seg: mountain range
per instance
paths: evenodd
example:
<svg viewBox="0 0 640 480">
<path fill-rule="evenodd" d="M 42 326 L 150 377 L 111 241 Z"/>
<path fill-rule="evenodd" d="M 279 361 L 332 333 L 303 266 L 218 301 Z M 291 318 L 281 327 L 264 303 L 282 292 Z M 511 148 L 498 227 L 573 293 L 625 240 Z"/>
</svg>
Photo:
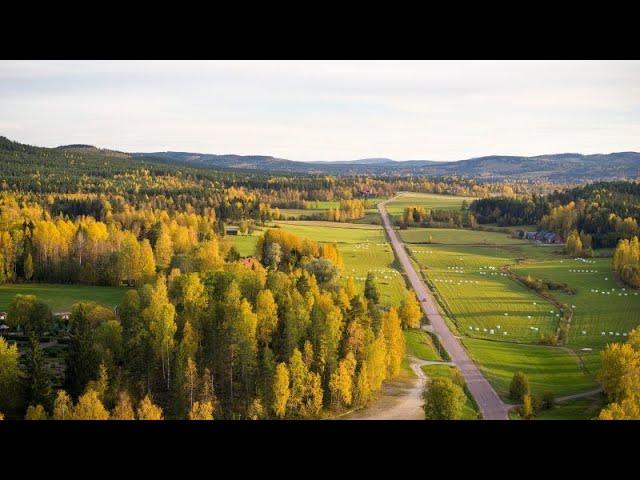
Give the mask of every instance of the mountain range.
<svg viewBox="0 0 640 480">
<path fill-rule="evenodd" d="M 37 164 L 37 157 L 42 156 L 42 161 L 46 162 L 46 152 L 57 152 L 70 151 L 94 157 L 105 157 L 106 162 L 110 157 L 120 162 L 150 162 L 229 170 L 237 169 L 278 173 L 337 175 L 398 175 L 453 176 L 476 179 L 481 181 L 520 180 L 566 183 L 577 183 L 606 180 L 640 180 L 640 152 L 623 152 L 585 155 L 576 153 L 551 154 L 527 157 L 494 155 L 455 161 L 412 160 L 398 161 L 387 158 L 368 158 L 351 160 L 304 162 L 264 155 L 208 154 L 189 152 L 138 152 L 132 153 L 100 148 L 83 144 L 64 145 L 53 149 L 31 146 L 12 141 L 0 136 L 0 151 L 19 151 L 28 152 Z"/>
<path fill-rule="evenodd" d="M 268 156 L 219 155 L 183 152 L 156 152 L 152 153 L 132 153 L 133 157 L 145 157 L 214 167 L 251 169 L 278 172 L 343 175 L 381 174 L 386 175 L 415 175 L 471 177 L 484 180 L 541 180 L 561 182 L 575 182 L 622 179 L 637 179 L 640 175 L 640 152 L 622 152 L 586 155 L 575 153 L 549 154 L 529 157 L 521 156 L 504 156 L 496 155 L 453 161 L 414 160 L 398 161 L 386 158 L 372 158 L 342 161 L 320 162 L 303 162 Z"/>
</svg>

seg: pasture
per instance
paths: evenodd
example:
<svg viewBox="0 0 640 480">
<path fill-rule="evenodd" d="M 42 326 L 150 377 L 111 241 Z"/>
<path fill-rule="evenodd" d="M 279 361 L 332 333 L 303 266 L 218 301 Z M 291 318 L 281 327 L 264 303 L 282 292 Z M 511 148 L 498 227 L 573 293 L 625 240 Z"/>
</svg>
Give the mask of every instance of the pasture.
<svg viewBox="0 0 640 480">
<path fill-rule="evenodd" d="M 526 241 L 512 237 L 506 233 L 448 228 L 410 228 L 406 230 L 399 230 L 399 234 L 403 242 L 407 243 L 422 244 L 445 244 L 454 245 L 458 244 L 471 245 L 522 245 L 527 243 Z"/>
<path fill-rule="evenodd" d="M 541 248 L 527 245 L 516 248 L 463 246 L 411 245 L 409 249 L 430 282 L 435 288 L 435 292 L 442 304 L 446 306 L 448 316 L 456 325 L 460 332 L 472 337 L 514 342 L 536 343 L 545 334 L 554 333 L 557 327 L 559 314 L 554 306 L 527 288 L 513 281 L 499 267 L 515 262 L 514 258 L 518 258 Z"/>
<path fill-rule="evenodd" d="M 32 283 L 30 284 L 10 284 L 0 285 L 0 311 L 6 311 L 15 295 L 20 294 L 34 295 L 40 300 L 44 301 L 54 312 L 70 311 L 73 304 L 82 301 L 93 301 L 108 307 L 114 307 L 120 303 L 127 289 L 118 287 L 89 286 L 85 285 L 45 284 Z"/>
<path fill-rule="evenodd" d="M 344 268 L 342 274 L 343 280 L 352 277 L 357 288 L 362 292 L 367 274 L 370 270 L 375 276 L 380 290 L 382 302 L 389 305 L 399 305 L 406 292 L 405 283 L 401 274 L 395 267 L 395 259 L 391 247 L 388 243 L 382 227 L 362 224 L 315 221 L 298 221 L 296 222 L 276 222 L 279 227 L 303 238 L 308 238 L 323 243 L 336 243 L 344 262 Z"/>
<path fill-rule="evenodd" d="M 228 235 L 224 237 L 224 241 L 228 241 L 231 245 L 235 247 L 239 254 L 244 257 L 253 256 L 255 253 L 255 248 L 258 240 L 263 233 L 264 232 L 256 230 L 249 234 L 245 235 Z"/>
<path fill-rule="evenodd" d="M 558 347 L 535 345 L 521 345 L 505 342 L 499 342 L 468 338 L 463 338 L 463 342 L 469 353 L 500 396 L 508 402 L 509 385 L 515 372 L 522 371 L 528 376 L 532 393 L 541 395 L 548 390 L 558 396 L 568 395 L 582 392 L 596 387 L 595 375 L 584 370 L 578 357 L 569 349 Z"/>
<path fill-rule="evenodd" d="M 390 216 L 395 220 L 400 218 L 405 208 L 413 206 L 419 206 L 429 210 L 458 210 L 462 208 L 463 202 L 470 204 L 476 197 L 464 197 L 426 193 L 402 193 L 395 199 L 386 204 L 386 208 Z"/>
<path fill-rule="evenodd" d="M 568 345 L 577 348 L 600 348 L 611 342 L 623 342 L 632 329 L 640 326 L 640 292 L 621 285 L 616 282 L 612 271 L 611 258 L 576 259 L 567 257 L 560 259 L 550 259 L 525 264 L 512 270 L 520 275 L 531 275 L 544 280 L 566 283 L 575 290 L 575 294 L 568 294 L 561 291 L 552 291 L 552 295 L 560 301 L 573 307 L 573 316 L 569 333 Z"/>
</svg>

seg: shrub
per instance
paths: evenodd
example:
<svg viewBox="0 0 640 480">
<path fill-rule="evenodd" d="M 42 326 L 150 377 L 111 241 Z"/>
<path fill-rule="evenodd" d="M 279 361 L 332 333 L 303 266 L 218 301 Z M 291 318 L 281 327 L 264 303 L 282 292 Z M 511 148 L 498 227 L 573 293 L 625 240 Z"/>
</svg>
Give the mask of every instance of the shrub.
<svg viewBox="0 0 640 480">
<path fill-rule="evenodd" d="M 529 395 L 530 391 L 528 377 L 522 372 L 516 372 L 513 377 L 510 386 L 510 397 L 513 401 L 522 402 L 524 396 Z"/>
</svg>

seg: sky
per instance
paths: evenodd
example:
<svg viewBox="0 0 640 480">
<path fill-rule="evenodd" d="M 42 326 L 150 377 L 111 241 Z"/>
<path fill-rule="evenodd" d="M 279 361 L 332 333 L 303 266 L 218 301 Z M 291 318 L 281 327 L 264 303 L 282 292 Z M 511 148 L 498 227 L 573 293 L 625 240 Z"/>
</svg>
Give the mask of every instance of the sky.
<svg viewBox="0 0 640 480">
<path fill-rule="evenodd" d="M 586 153 L 608 153 L 616 151 L 640 151 L 640 62 L 636 61 L 0 61 L 0 135 L 19 142 L 48 147 L 79 143 L 131 152 L 174 151 L 271 155 L 294 160 L 315 161 L 384 157 L 396 159 L 456 160 L 488 155 L 532 155 L 569 152 Z"/>
</svg>

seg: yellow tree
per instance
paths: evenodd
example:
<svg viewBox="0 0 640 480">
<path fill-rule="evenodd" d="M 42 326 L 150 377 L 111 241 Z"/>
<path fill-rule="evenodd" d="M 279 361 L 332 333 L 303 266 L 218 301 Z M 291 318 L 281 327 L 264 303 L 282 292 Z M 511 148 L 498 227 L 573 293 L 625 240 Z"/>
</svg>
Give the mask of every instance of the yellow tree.
<svg viewBox="0 0 640 480">
<path fill-rule="evenodd" d="M 419 328 L 422 315 L 420 305 L 413 290 L 408 290 L 400 306 L 399 313 L 403 328 Z"/>
<path fill-rule="evenodd" d="M 603 388 L 611 402 L 617 402 L 621 401 L 629 395 L 629 384 L 626 380 L 629 374 L 640 369 L 640 352 L 634 350 L 630 344 L 624 344 L 615 343 L 607 345 L 601 354 L 602 366 L 598 376 Z"/>
<path fill-rule="evenodd" d="M 35 406 L 29 406 L 26 411 L 25 420 L 48 420 L 48 416 L 47 413 L 42 405 L 39 404 Z"/>
<path fill-rule="evenodd" d="M 337 370 L 331 375 L 329 386 L 334 403 L 342 404 L 347 407 L 351 405 L 353 400 L 353 379 L 356 365 L 356 361 L 353 353 L 349 352 L 346 357 L 339 362 Z"/>
<path fill-rule="evenodd" d="M 78 402 L 74 408 L 72 416 L 73 420 L 109 420 L 109 413 L 100 400 L 98 394 L 95 390 L 89 389 L 84 394 L 79 397 Z"/>
<path fill-rule="evenodd" d="M 146 395 L 140 403 L 137 410 L 137 416 L 139 420 L 163 420 L 163 412 L 161 408 L 153 403 L 149 395 Z"/>
<path fill-rule="evenodd" d="M 67 420 L 71 419 L 73 412 L 73 405 L 71 399 L 67 393 L 63 390 L 58 390 L 54 403 L 53 412 L 53 420 Z"/>
<path fill-rule="evenodd" d="M 156 264 L 152 248 L 149 241 L 147 239 L 143 239 L 141 245 L 140 251 L 140 255 L 141 271 L 143 280 L 147 282 L 152 281 L 155 275 L 156 271 Z"/>
<path fill-rule="evenodd" d="M 277 305 L 270 289 L 264 289 L 259 292 L 256 301 L 257 327 L 257 336 L 258 342 L 262 345 L 269 345 L 271 342 L 271 337 L 277 326 L 278 320 L 278 316 Z"/>
<path fill-rule="evenodd" d="M 118 400 L 113 410 L 111 415 L 111 419 L 116 420 L 135 420 L 135 415 L 132 403 L 129 394 L 125 391 L 121 391 L 118 396 Z"/>
<path fill-rule="evenodd" d="M 156 265 L 161 269 L 165 269 L 169 267 L 173 254 L 173 243 L 169 232 L 166 226 L 162 224 L 161 231 L 155 244 L 155 257 Z"/>
<path fill-rule="evenodd" d="M 387 361 L 388 377 L 393 378 L 399 374 L 402 360 L 405 354 L 405 342 L 401 327 L 400 320 L 396 309 L 392 307 L 388 312 L 383 315 L 382 331 L 385 338 L 387 349 Z"/>
<path fill-rule="evenodd" d="M 163 377 L 169 390 L 171 373 L 170 368 L 170 356 L 174 346 L 174 339 L 177 328 L 175 321 L 175 307 L 169 302 L 165 277 L 161 274 L 157 279 L 156 284 L 151 293 L 151 300 L 150 304 L 142 313 L 144 319 L 149 328 L 151 334 L 153 347 L 156 354 L 161 360 Z"/>
<path fill-rule="evenodd" d="M 273 383 L 273 391 L 272 396 L 273 400 L 272 409 L 277 418 L 282 418 L 285 416 L 287 404 L 290 396 L 289 381 L 289 373 L 286 364 L 282 363 L 279 363 L 276 368 Z"/>
<path fill-rule="evenodd" d="M 195 401 L 191 407 L 189 414 L 189 420 L 213 420 L 213 406 L 210 401 L 202 402 Z"/>
</svg>

